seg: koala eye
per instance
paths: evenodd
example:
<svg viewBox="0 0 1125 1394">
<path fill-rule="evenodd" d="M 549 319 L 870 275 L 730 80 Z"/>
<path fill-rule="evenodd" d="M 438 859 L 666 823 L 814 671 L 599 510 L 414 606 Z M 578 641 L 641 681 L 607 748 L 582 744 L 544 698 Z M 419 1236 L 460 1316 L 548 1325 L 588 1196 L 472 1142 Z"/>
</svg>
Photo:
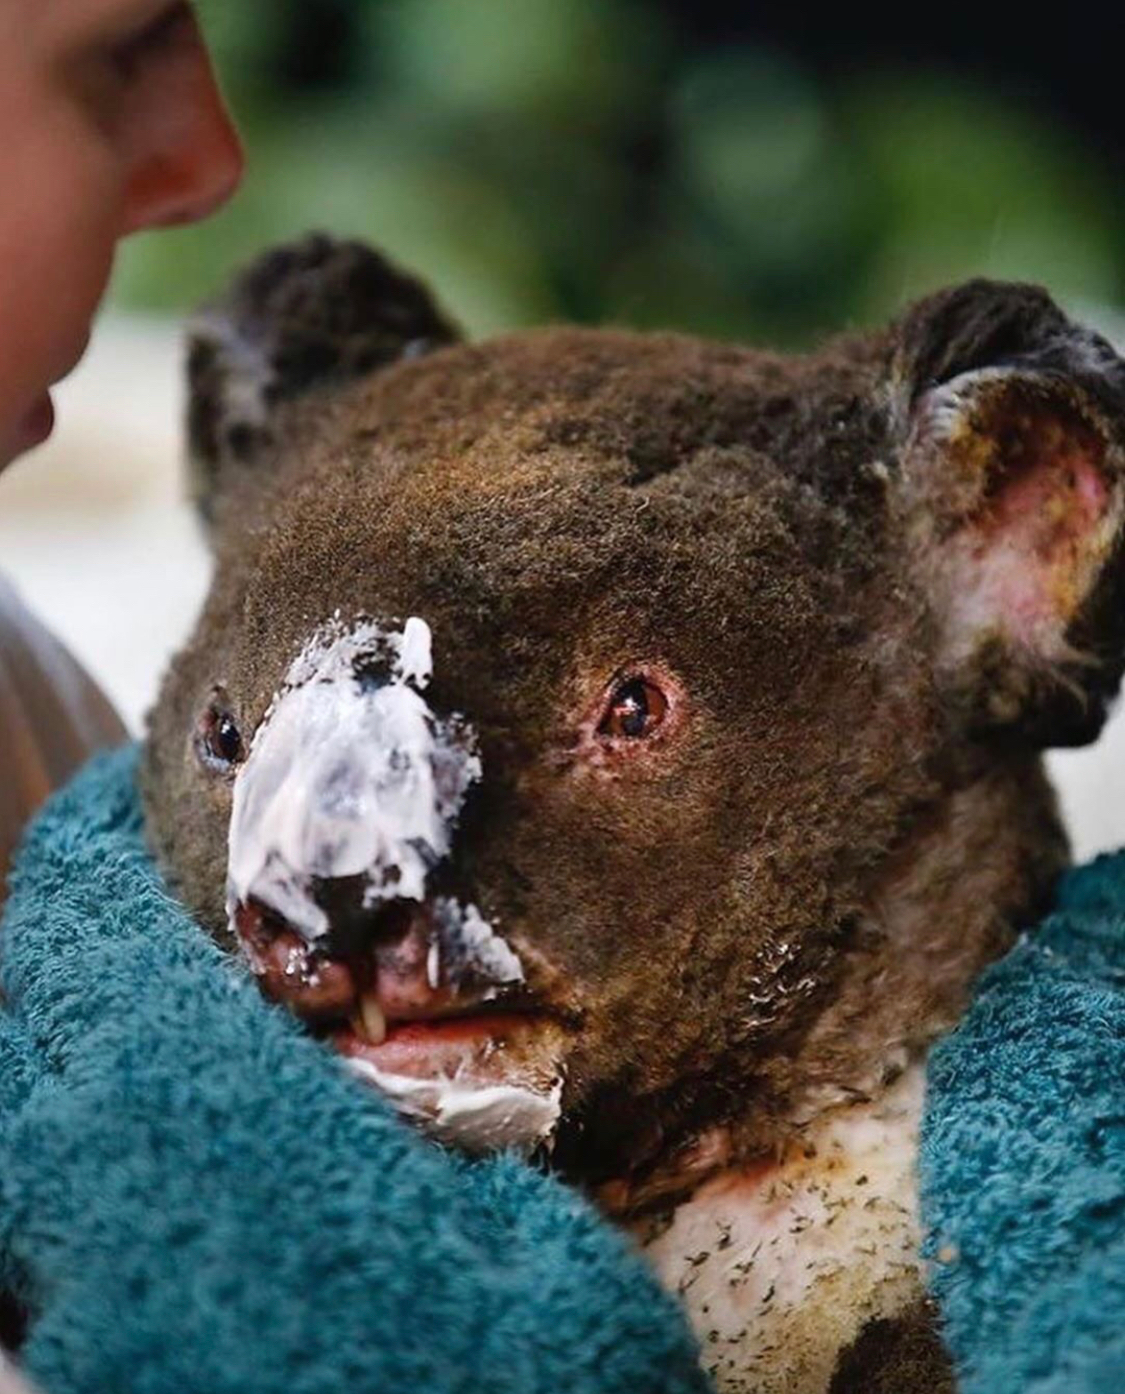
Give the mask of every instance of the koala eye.
<svg viewBox="0 0 1125 1394">
<path fill-rule="evenodd" d="M 647 738 L 661 725 L 668 710 L 668 700 L 660 688 L 648 678 L 634 677 L 617 683 L 611 692 L 605 714 L 597 729 L 597 735 L 609 739 L 639 740 Z"/>
<path fill-rule="evenodd" d="M 217 688 L 200 720 L 195 739 L 196 754 L 203 765 L 216 773 L 225 773 L 244 758 L 244 745 L 240 730 L 229 709 L 225 693 Z"/>
</svg>

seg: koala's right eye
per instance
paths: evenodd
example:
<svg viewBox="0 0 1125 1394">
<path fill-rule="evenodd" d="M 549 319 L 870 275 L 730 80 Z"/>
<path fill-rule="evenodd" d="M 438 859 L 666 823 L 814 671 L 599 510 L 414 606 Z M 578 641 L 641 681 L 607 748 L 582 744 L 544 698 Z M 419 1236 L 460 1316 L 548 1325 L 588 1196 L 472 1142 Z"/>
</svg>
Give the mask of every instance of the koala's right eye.
<svg viewBox="0 0 1125 1394">
<path fill-rule="evenodd" d="M 208 769 L 216 773 L 227 773 L 245 757 L 244 744 L 240 730 L 229 708 L 225 693 L 220 689 L 216 689 L 200 720 L 195 739 L 195 750 L 200 762 Z"/>
<path fill-rule="evenodd" d="M 647 677 L 637 677 L 618 684 L 611 693 L 606 712 L 597 729 L 597 735 L 614 740 L 636 740 L 645 738 L 661 725 L 668 709 L 668 701 L 661 689 Z"/>
</svg>

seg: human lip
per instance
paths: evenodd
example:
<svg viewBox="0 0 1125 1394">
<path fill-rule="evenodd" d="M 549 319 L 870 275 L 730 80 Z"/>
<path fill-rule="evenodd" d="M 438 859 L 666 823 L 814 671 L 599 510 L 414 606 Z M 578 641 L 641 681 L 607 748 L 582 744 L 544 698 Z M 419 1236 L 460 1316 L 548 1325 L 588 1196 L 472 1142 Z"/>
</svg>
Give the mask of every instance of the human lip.
<svg viewBox="0 0 1125 1394">
<path fill-rule="evenodd" d="M 50 390 L 70 374 L 82 359 L 89 344 L 91 334 L 87 327 L 51 377 L 49 387 L 43 391 L 27 409 L 17 425 L 15 433 L 15 454 L 24 453 L 44 443 L 52 435 L 56 421 L 56 413 Z"/>
<path fill-rule="evenodd" d="M 26 412 L 18 425 L 16 434 L 18 451 L 22 452 L 32 449 L 45 442 L 51 436 L 55 422 L 54 406 L 49 393 L 44 392 Z"/>
</svg>

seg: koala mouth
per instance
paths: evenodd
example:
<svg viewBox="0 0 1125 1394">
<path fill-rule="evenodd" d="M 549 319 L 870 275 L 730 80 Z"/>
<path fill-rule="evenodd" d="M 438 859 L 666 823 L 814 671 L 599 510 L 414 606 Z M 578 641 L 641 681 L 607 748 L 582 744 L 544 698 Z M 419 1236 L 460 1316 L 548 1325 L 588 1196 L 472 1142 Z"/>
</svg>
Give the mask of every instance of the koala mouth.
<svg viewBox="0 0 1125 1394">
<path fill-rule="evenodd" d="M 441 899 L 423 903 L 393 902 L 381 908 L 375 921 L 368 917 L 362 937 L 347 925 L 313 945 L 276 913 L 254 899 L 234 906 L 232 924 L 245 957 L 266 995 L 294 1012 L 315 1036 L 337 1050 L 356 1074 L 388 1096 L 398 1109 L 438 1139 L 475 1153 L 509 1147 L 530 1151 L 551 1140 L 560 1115 L 564 1057 L 577 1025 L 576 1016 L 528 985 L 520 960 L 472 907 Z"/>
</svg>

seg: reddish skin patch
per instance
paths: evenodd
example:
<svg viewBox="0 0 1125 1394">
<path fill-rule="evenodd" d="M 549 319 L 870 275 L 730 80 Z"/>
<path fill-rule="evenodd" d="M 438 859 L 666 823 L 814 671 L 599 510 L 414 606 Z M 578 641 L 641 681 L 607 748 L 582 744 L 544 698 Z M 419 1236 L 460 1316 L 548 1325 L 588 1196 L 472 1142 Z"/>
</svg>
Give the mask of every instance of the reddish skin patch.
<svg viewBox="0 0 1125 1394">
<path fill-rule="evenodd" d="M 284 1003 L 303 1016 L 313 1017 L 337 1014 L 348 1010 L 356 996 L 356 984 L 351 968 L 342 962 L 319 955 L 294 931 L 271 923 L 257 907 L 240 905 L 235 914 L 235 926 L 252 970 L 257 977 L 263 992 L 273 1001 Z"/>
<path fill-rule="evenodd" d="M 998 542 L 1004 542 L 1015 556 L 1034 563 L 991 572 L 984 581 L 990 608 L 1003 615 L 1009 632 L 1031 645 L 1042 627 L 1068 621 L 1081 598 L 1088 566 L 1099 559 L 1096 533 L 1110 505 L 1111 495 L 1104 471 L 1106 443 L 1101 434 L 1075 412 L 1054 404 L 1050 409 L 1001 401 L 978 427 L 994 445 L 980 467 L 1004 480 L 1003 488 L 993 488 L 971 528 L 971 557 L 979 566 L 995 555 Z M 982 437 L 975 434 L 967 448 L 973 450 Z"/>
<path fill-rule="evenodd" d="M 1054 457 L 1036 458 L 1028 470 L 1002 491 L 982 528 L 982 532 L 1024 532 L 1035 556 L 1046 565 L 1056 563 L 1064 549 L 1081 544 L 1086 533 L 1094 528 L 1105 512 L 1110 493 L 1100 467 L 1105 444 L 1092 438 L 1085 442 L 1072 442 Z"/>
<path fill-rule="evenodd" d="M 780 1170 L 781 1164 L 774 1156 L 757 1159 L 716 1177 L 698 1190 L 697 1195 L 704 1196 L 753 1194 L 758 1192 L 765 1180 Z"/>
</svg>

